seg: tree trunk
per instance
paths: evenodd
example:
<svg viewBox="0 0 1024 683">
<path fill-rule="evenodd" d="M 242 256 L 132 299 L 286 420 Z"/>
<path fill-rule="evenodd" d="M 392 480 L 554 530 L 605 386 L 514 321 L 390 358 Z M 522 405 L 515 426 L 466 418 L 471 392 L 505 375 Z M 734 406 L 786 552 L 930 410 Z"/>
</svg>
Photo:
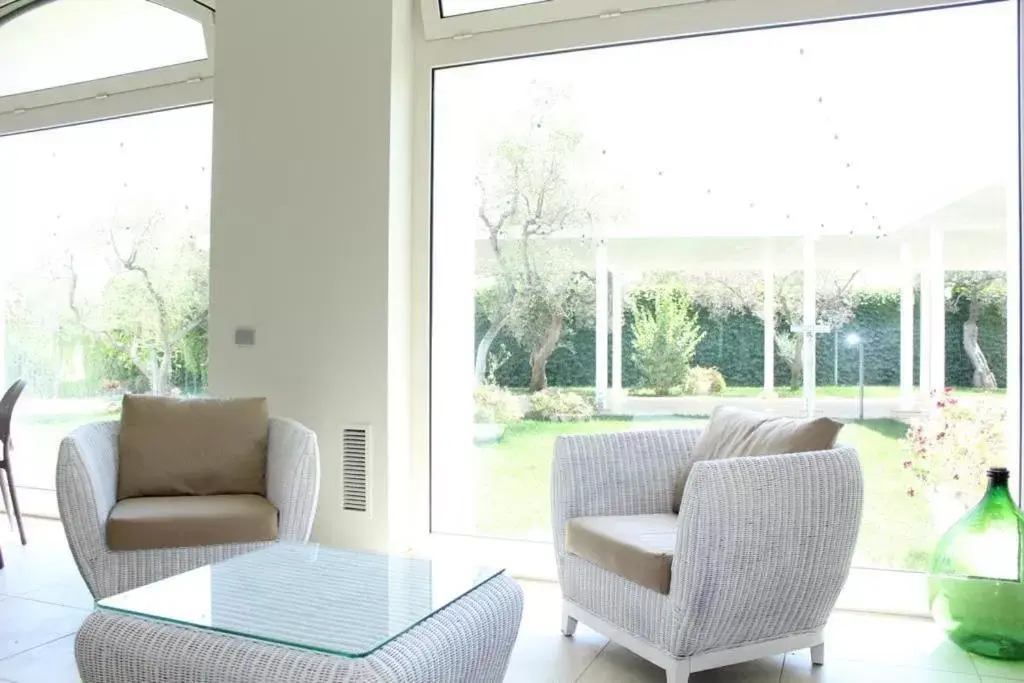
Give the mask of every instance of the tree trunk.
<svg viewBox="0 0 1024 683">
<path fill-rule="evenodd" d="M 564 315 L 558 314 L 551 319 L 545 335 L 539 346 L 531 353 L 531 373 L 530 392 L 542 391 L 547 388 L 546 364 L 553 353 L 561 337 L 564 323 Z"/>
<path fill-rule="evenodd" d="M 507 324 L 511 316 L 509 313 L 497 320 L 492 322 L 487 331 L 479 343 L 476 351 L 475 364 L 475 376 L 477 384 L 482 384 L 485 380 L 487 368 L 487 362 L 490 348 L 497 337 Z"/>
<path fill-rule="evenodd" d="M 969 315 L 963 326 L 963 346 L 973 369 L 972 385 L 977 388 L 992 389 L 997 389 L 996 381 L 979 343 L 979 321 L 981 308 L 979 303 L 972 301 L 969 306 Z"/>
<path fill-rule="evenodd" d="M 803 381 L 803 334 L 799 334 L 795 336 L 794 345 L 793 356 L 787 359 L 791 370 L 790 387 L 795 390 L 802 387 Z"/>
</svg>

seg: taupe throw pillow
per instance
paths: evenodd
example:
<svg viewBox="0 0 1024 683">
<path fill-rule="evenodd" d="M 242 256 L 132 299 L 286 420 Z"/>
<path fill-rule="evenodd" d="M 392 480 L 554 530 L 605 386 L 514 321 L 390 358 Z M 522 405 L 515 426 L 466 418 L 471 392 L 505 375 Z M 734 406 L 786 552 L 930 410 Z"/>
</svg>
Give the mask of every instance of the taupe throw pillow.
<svg viewBox="0 0 1024 683">
<path fill-rule="evenodd" d="M 266 495 L 265 475 L 268 443 L 268 410 L 265 398 L 180 400 L 153 396 L 126 395 L 123 400 L 120 432 L 118 440 L 118 499 L 148 496 L 251 494 Z"/>
<path fill-rule="evenodd" d="M 788 454 L 833 449 L 843 424 L 829 418 L 799 419 L 775 417 L 760 413 L 724 406 L 714 409 L 707 427 L 694 446 L 691 462 L 739 457 Z M 676 481 L 673 499 L 673 511 L 678 512 L 688 476 L 692 465 L 686 466 Z"/>
</svg>

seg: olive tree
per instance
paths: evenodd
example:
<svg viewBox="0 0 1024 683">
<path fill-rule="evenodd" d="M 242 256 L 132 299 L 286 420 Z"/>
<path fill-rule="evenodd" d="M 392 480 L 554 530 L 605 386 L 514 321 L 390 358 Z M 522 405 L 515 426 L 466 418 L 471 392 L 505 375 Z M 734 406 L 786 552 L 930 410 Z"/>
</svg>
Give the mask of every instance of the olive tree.
<svg viewBox="0 0 1024 683">
<path fill-rule="evenodd" d="M 475 368 L 478 383 L 485 379 L 490 346 L 503 331 L 507 331 L 530 353 L 531 371 L 530 389 L 537 392 L 547 387 L 546 365 L 562 339 L 567 323 L 575 317 L 594 310 L 594 274 L 579 257 L 586 249 L 573 249 L 573 245 L 588 244 L 598 221 L 608 219 L 603 192 L 594 190 L 590 172 L 594 165 L 588 162 L 597 151 L 585 143 L 584 135 L 575 128 L 568 94 L 540 88 L 531 111 L 518 122 L 507 136 L 483 151 L 475 180 L 478 193 L 478 218 L 489 247 L 489 261 L 481 272 L 494 283 L 483 299 L 488 328 L 477 346 Z"/>
</svg>

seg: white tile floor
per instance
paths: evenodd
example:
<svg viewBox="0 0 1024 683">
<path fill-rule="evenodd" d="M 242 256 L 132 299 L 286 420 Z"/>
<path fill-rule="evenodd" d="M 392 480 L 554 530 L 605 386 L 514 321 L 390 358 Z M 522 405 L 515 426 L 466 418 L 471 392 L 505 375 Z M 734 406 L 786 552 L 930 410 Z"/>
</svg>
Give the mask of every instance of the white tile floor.
<svg viewBox="0 0 1024 683">
<path fill-rule="evenodd" d="M 1005 663 L 970 656 L 946 641 L 930 621 L 836 612 L 827 629 L 826 665 L 812 668 L 807 652 L 799 652 L 693 675 L 693 683 L 1001 683 L 1024 680 L 1024 663 Z M 22 549 L 0 519 L 0 543 L 7 565 L 0 573 L 0 683 L 76 683 L 78 679 L 73 658 L 73 635 L 91 607 L 91 598 L 76 571 L 58 523 L 30 520 L 28 547 Z M 506 681 L 518 683 L 663 683 L 663 672 L 581 625 L 572 640 L 559 635 L 559 591 L 555 584 L 523 582 L 527 600 L 523 622 Z"/>
</svg>

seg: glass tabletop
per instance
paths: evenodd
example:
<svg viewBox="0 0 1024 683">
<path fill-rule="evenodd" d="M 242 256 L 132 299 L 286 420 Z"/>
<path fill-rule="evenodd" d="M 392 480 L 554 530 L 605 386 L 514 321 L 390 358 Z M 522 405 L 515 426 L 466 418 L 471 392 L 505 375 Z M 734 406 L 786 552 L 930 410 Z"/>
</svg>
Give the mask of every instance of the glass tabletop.
<svg viewBox="0 0 1024 683">
<path fill-rule="evenodd" d="M 367 553 L 320 546 L 282 543 L 98 601 L 98 608 L 270 642 L 348 657 L 364 657 L 504 571 L 456 563 Z"/>
</svg>

